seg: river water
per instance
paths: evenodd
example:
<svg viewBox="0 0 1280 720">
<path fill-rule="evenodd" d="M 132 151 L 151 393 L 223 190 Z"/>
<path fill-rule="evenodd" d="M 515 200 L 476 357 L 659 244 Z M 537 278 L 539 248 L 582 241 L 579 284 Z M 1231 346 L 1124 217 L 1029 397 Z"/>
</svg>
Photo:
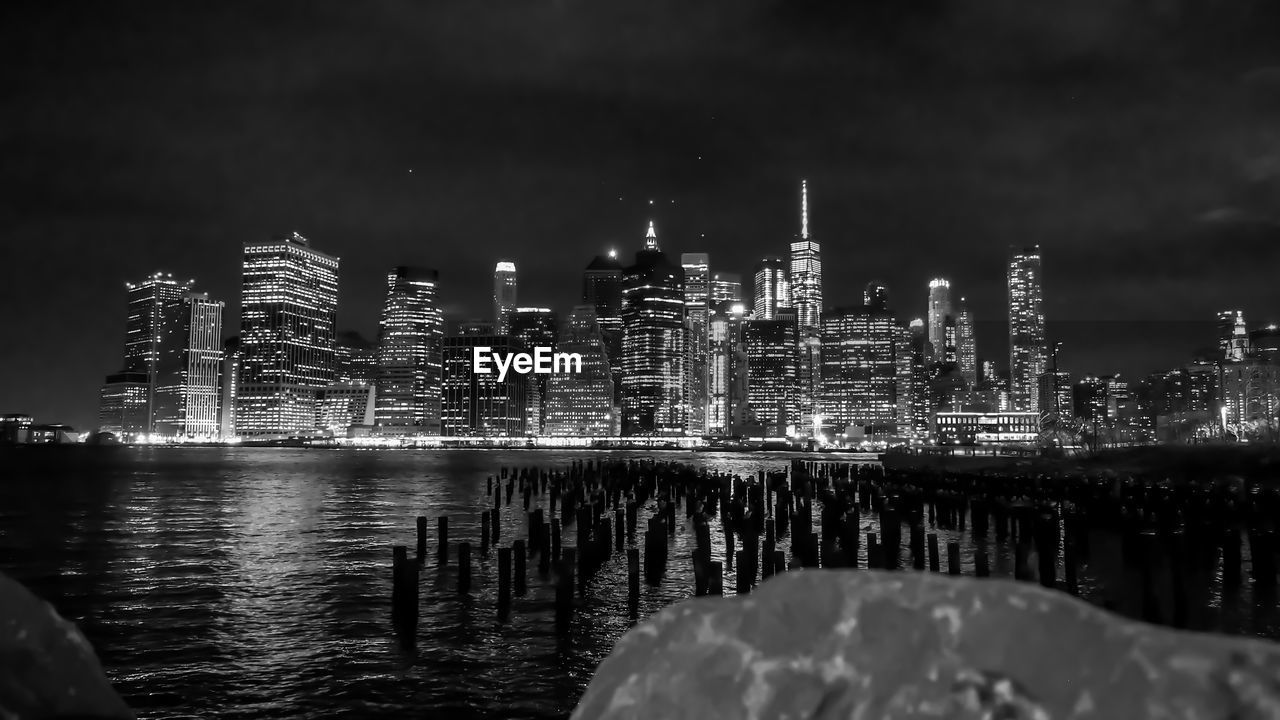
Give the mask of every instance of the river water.
<svg viewBox="0 0 1280 720">
<path fill-rule="evenodd" d="M 597 665 L 627 628 L 625 556 L 618 553 L 590 583 L 567 640 L 554 634 L 553 589 L 529 565 L 530 594 L 515 599 L 509 621 L 496 619 L 496 553 L 474 550 L 472 590 L 465 598 L 456 592 L 456 560 L 442 570 L 435 561 L 435 516 L 449 515 L 451 541 L 478 540 L 480 511 L 491 506 L 484 481 L 503 467 L 563 468 L 576 458 L 651 457 L 692 462 L 728 473 L 785 468 L 794 454 L 647 453 L 563 451 L 204 448 L 78 448 L 20 448 L 0 455 L 0 569 L 23 582 L 82 627 L 120 693 L 143 718 L 323 718 L 334 717 L 566 718 Z M 407 649 L 396 640 L 390 621 L 392 545 L 414 546 L 416 515 L 429 515 L 429 561 L 421 576 L 421 611 L 416 646 Z M 692 529 L 678 528 L 666 577 L 658 587 L 641 586 L 641 617 L 692 594 Z M 502 545 L 524 536 L 524 514 L 518 494 L 502 512 Z M 1230 630 L 1276 636 L 1276 627 L 1244 611 Z M 1012 548 L 996 547 L 992 574 L 1009 575 Z M 1095 583 L 1085 567 L 1081 572 L 1082 595 L 1094 593 Z M 723 534 L 712 532 L 718 556 L 723 556 Z M 940 542 L 963 537 L 939 530 Z M 972 574 L 971 553 L 965 548 L 966 574 Z M 726 572 L 725 591 L 732 594 L 732 572 Z"/>
</svg>

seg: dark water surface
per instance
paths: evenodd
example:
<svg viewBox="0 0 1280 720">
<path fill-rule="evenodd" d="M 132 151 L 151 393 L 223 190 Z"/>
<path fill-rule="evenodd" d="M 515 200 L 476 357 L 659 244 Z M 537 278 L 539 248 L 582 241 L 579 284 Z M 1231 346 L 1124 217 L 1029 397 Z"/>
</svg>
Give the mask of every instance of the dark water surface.
<svg viewBox="0 0 1280 720">
<path fill-rule="evenodd" d="M 794 455 L 460 450 L 435 451 L 224 448 L 22 448 L 0 456 L 0 569 L 25 583 L 83 629 L 122 696 L 145 718 L 264 718 L 389 717 L 562 718 L 568 716 L 596 666 L 626 629 L 626 556 L 619 554 L 592 580 L 568 641 L 554 636 L 553 590 L 529 564 L 529 596 L 514 599 L 511 620 L 501 625 L 496 618 L 496 552 L 475 553 L 471 594 L 461 598 L 456 591 L 456 560 L 441 571 L 435 560 L 435 517 L 449 514 L 451 541 L 478 540 L 480 510 L 490 507 L 484 480 L 504 466 L 561 468 L 578 458 L 659 457 L 741 474 L 784 469 Z M 390 626 L 391 546 L 414 546 L 416 515 L 430 516 L 429 561 L 422 574 L 421 611 L 416 648 L 402 649 Z M 692 528 L 678 527 L 665 580 L 660 587 L 642 586 L 641 617 L 692 594 Z M 1277 637 L 1273 614 L 1245 601 L 1222 612 L 1221 629 Z M 524 514 L 518 494 L 503 510 L 502 545 L 525 535 Z M 1011 547 L 993 547 L 992 574 L 1011 574 Z M 1081 569 L 1082 595 L 1098 592 L 1088 567 Z M 717 555 L 723 557 L 723 533 L 712 532 Z M 965 574 L 972 574 L 972 554 L 965 543 Z M 964 537 L 939 529 L 940 543 Z M 732 593 L 732 573 L 726 571 L 725 590 Z"/>
</svg>

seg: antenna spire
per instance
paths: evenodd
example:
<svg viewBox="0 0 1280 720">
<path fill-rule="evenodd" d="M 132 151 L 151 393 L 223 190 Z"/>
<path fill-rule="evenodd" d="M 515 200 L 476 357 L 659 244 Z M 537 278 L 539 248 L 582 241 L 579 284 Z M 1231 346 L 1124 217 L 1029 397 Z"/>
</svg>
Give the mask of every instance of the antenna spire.
<svg viewBox="0 0 1280 720">
<path fill-rule="evenodd" d="M 645 250 L 657 250 L 658 246 L 656 232 L 652 219 L 649 223 L 646 234 L 645 245 Z"/>
<path fill-rule="evenodd" d="M 807 180 L 802 180 L 802 200 L 801 217 L 802 221 L 801 238 L 806 240 L 809 238 L 808 223 L 808 205 Z"/>
</svg>

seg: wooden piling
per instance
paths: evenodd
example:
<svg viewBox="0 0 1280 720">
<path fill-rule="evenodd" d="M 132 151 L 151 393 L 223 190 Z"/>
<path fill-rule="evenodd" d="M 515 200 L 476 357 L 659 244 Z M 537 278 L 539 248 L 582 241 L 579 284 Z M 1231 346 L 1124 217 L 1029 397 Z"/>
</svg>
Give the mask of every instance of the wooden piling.
<svg viewBox="0 0 1280 720">
<path fill-rule="evenodd" d="M 958 542 L 947 542 L 948 569 L 948 574 L 953 576 L 961 574 L 960 552 L 960 547 Z"/>
<path fill-rule="evenodd" d="M 466 594 L 470 592 L 471 580 L 471 543 L 462 541 L 459 545 L 459 559 L 458 592 L 461 594 Z"/>
<path fill-rule="evenodd" d="M 747 558 L 747 554 L 745 550 L 739 550 L 736 554 L 737 569 L 735 577 L 736 585 L 735 590 L 737 595 L 744 595 L 750 592 L 751 583 L 751 579 L 747 572 L 749 565 Z"/>
<path fill-rule="evenodd" d="M 447 565 L 448 559 L 448 516 L 442 516 L 438 518 L 438 554 L 441 567 Z"/>
<path fill-rule="evenodd" d="M 713 561 L 709 564 L 708 583 L 708 595 L 723 595 L 723 574 L 724 568 L 721 561 Z"/>
<path fill-rule="evenodd" d="M 511 586 L 512 552 L 511 548 L 498 548 L 498 614 L 501 619 L 506 619 L 509 615 L 511 604 Z"/>
<path fill-rule="evenodd" d="M 929 570 L 932 572 L 940 572 L 940 563 L 938 537 L 936 533 L 929 533 L 926 537 L 928 549 L 929 563 Z"/>
<path fill-rule="evenodd" d="M 987 551 L 985 546 L 982 546 L 977 549 L 975 556 L 975 576 L 982 578 L 989 577 L 990 574 Z"/>
<path fill-rule="evenodd" d="M 416 552 L 418 563 L 425 563 L 427 519 L 425 516 L 418 516 L 416 519 L 417 543 Z"/>
<path fill-rule="evenodd" d="M 525 595 L 527 590 L 527 553 L 524 540 L 516 540 L 513 544 L 512 551 L 514 562 L 514 595 L 518 597 Z"/>
</svg>

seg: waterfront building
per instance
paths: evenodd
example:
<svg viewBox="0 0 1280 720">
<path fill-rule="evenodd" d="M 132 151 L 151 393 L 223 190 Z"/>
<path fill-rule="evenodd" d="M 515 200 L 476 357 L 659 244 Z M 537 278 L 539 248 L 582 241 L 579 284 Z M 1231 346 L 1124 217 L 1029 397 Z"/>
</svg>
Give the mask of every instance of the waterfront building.
<svg viewBox="0 0 1280 720">
<path fill-rule="evenodd" d="M 98 431 L 112 433 L 121 442 L 135 442 L 148 434 L 150 381 L 147 374 L 142 372 L 122 372 L 107 376 L 100 392 Z"/>
<path fill-rule="evenodd" d="M 757 422 L 763 429 L 765 437 L 787 437 L 795 434 L 799 418 L 797 403 L 797 366 L 798 346 L 795 320 L 789 317 L 770 320 L 750 319 L 742 325 L 742 341 L 747 357 L 747 384 L 748 400 Z"/>
<path fill-rule="evenodd" d="M 881 426 L 897 423 L 897 359 L 895 348 L 898 332 L 892 313 L 885 308 L 864 306 L 829 311 L 823 315 L 821 358 L 822 391 L 821 406 L 822 423 L 827 430 L 837 436 L 848 434 L 850 426 Z"/>
<path fill-rule="evenodd" d="M 787 264 L 779 257 L 766 257 L 758 263 L 754 276 L 754 319 L 773 320 L 779 308 L 792 308 L 792 298 Z"/>
<path fill-rule="evenodd" d="M 1039 245 L 1012 251 L 1008 266 L 1010 361 L 1010 401 L 1014 411 L 1039 412 L 1038 378 L 1047 368 L 1047 349 L 1044 323 L 1042 261 Z"/>
<path fill-rule="evenodd" d="M 240 373 L 241 352 L 239 336 L 233 336 L 224 341 L 222 365 L 220 374 L 219 433 L 221 439 L 225 441 L 234 440 L 237 436 L 235 414 Z"/>
<path fill-rule="evenodd" d="M 563 437 L 592 437 L 615 436 L 619 433 L 612 376 L 607 349 L 597 320 L 595 305 L 585 304 L 574 308 L 564 323 L 556 349 L 558 353 L 578 354 L 581 359 L 580 373 L 554 373 L 548 376 L 544 431 L 545 435 Z"/>
<path fill-rule="evenodd" d="M 687 435 L 700 436 L 708 434 L 708 385 L 709 339 L 708 330 L 710 285 L 709 256 L 705 253 L 685 253 L 680 256 L 685 279 L 686 349 L 685 395 L 687 407 Z"/>
<path fill-rule="evenodd" d="M 797 310 L 800 337 L 804 338 L 814 334 L 820 326 L 821 312 L 823 303 L 821 251 L 820 244 L 811 238 L 809 232 L 809 214 L 807 181 L 801 181 L 801 230 L 799 238 L 790 244 L 790 271 L 792 303 Z"/>
<path fill-rule="evenodd" d="M 508 335 L 444 337 L 443 346 L 443 398 L 441 416 L 441 434 L 445 436 L 519 437 L 527 435 L 527 394 L 530 375 L 509 371 L 502 380 L 496 371 L 485 374 L 472 372 L 476 347 L 489 347 L 491 353 L 500 355 L 527 352 L 523 344 Z"/>
<path fill-rule="evenodd" d="M 659 248 L 655 229 L 651 221 L 647 231 L 644 248 L 636 253 L 635 263 L 624 272 L 623 312 L 624 326 L 622 355 L 623 415 L 622 430 L 625 435 L 682 435 L 687 431 L 684 392 L 686 366 L 684 273 L 680 265 L 671 262 Z"/>
<path fill-rule="evenodd" d="M 371 428 L 375 423 L 376 399 L 376 386 L 372 383 L 361 380 L 332 383 L 320 391 L 317 407 L 317 427 L 322 431 L 337 437 L 352 436 L 358 428 Z"/>
<path fill-rule="evenodd" d="M 314 249 L 308 239 L 296 232 L 287 236 L 266 241 L 245 243 L 244 250 L 241 314 L 241 359 L 235 411 L 236 433 L 241 438 L 287 437 L 315 434 L 317 392 L 333 381 L 339 259 Z"/>
<path fill-rule="evenodd" d="M 187 291 L 173 309 L 177 317 L 165 317 L 164 324 L 172 341 L 161 344 L 155 368 L 153 411 L 153 433 L 164 439 L 212 441 L 220 436 L 219 410 L 221 384 L 220 380 L 223 347 L 222 330 L 223 302 L 211 300 L 207 294 Z"/>
<path fill-rule="evenodd" d="M 557 346 L 559 331 L 557 315 L 550 308 L 532 307 L 518 307 L 510 318 L 511 335 L 525 347 L 528 352 L 533 352 L 536 347 L 545 347 L 554 350 Z M 527 396 L 527 429 L 529 434 L 538 435 L 542 433 L 545 402 L 549 379 L 549 374 L 536 374 L 531 376 Z"/>
<path fill-rule="evenodd" d="M 931 435 L 933 423 L 933 401 L 930 393 L 931 389 L 929 381 L 929 360 L 931 353 L 924 318 L 915 318 L 909 322 L 908 329 L 910 348 L 910 380 L 908 404 L 910 409 L 909 424 L 909 434 L 912 438 L 923 440 Z"/>
<path fill-rule="evenodd" d="M 610 249 L 606 255 L 596 256 L 584 271 L 582 302 L 594 307 L 598 325 L 604 342 L 613 379 L 615 413 L 621 408 L 622 400 L 623 283 L 624 268 L 619 261 L 615 250 Z"/>
<path fill-rule="evenodd" d="M 440 433 L 440 406 L 441 402 L 443 317 L 439 305 L 439 276 L 437 270 L 417 267 L 397 266 L 388 274 L 386 294 L 379 329 L 374 421 L 380 434 L 415 434 L 436 435 Z"/>
<path fill-rule="evenodd" d="M 1032 443 L 1038 439 L 1040 428 L 1038 412 L 944 412 L 937 413 L 936 422 L 938 445 L 1007 445 Z"/>
<path fill-rule="evenodd" d="M 1242 358 L 1242 362 L 1222 363 L 1218 382 L 1221 419 L 1227 434 L 1239 440 L 1264 440 L 1274 442 L 1280 434 L 1280 366 L 1269 362 Z"/>
<path fill-rule="evenodd" d="M 130 440 L 152 436 L 155 431 L 156 407 L 156 386 L 162 357 L 167 357 L 168 348 L 182 344 L 181 325 L 183 299 L 194 281 L 179 282 L 173 279 L 172 273 L 157 272 L 137 283 L 126 283 L 127 295 L 126 333 L 122 369 L 103 385 L 101 399 L 109 405 L 105 408 L 100 407 L 100 415 L 115 417 L 121 392 L 133 394 L 134 390 L 121 387 L 107 387 L 124 383 L 120 376 L 126 374 L 141 374 L 146 377 L 145 409 L 140 432 L 127 431 Z"/>
<path fill-rule="evenodd" d="M 947 279 L 937 278 L 929 281 L 928 305 L 927 309 L 928 337 L 933 353 L 931 361 L 936 364 L 947 362 L 946 357 L 954 357 L 954 342 L 948 342 L 948 321 L 954 322 L 950 283 Z"/>
<path fill-rule="evenodd" d="M 500 261 L 495 265 L 493 298 L 494 316 L 494 329 L 499 334 L 508 334 L 510 330 L 510 316 L 516 309 L 518 296 L 516 267 L 513 261 Z"/>
</svg>

